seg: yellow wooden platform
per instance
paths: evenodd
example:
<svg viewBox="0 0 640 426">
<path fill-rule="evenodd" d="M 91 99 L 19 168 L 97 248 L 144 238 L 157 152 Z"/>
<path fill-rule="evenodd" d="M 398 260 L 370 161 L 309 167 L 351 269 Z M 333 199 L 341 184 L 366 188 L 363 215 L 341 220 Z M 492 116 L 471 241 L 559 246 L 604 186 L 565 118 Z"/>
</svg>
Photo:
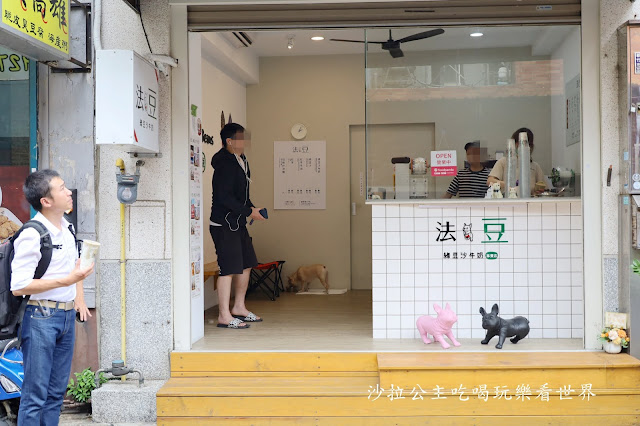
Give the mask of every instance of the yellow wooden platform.
<svg viewBox="0 0 640 426">
<path fill-rule="evenodd" d="M 161 424 L 306 425 L 409 425 L 416 424 L 459 425 L 640 425 L 640 361 L 625 354 L 610 355 L 601 352 L 489 353 L 249 353 L 216 353 L 191 352 L 171 354 L 172 377 L 157 394 L 157 424 Z"/>
</svg>

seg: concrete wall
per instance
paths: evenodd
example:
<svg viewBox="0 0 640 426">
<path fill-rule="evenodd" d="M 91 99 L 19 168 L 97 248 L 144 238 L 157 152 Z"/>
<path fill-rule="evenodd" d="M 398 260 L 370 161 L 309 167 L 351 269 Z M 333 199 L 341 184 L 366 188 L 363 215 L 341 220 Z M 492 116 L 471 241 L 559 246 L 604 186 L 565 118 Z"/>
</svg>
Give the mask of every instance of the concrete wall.
<svg viewBox="0 0 640 426">
<path fill-rule="evenodd" d="M 146 379 L 163 379 L 169 377 L 169 353 L 172 349 L 171 256 L 172 233 L 171 220 L 172 197 L 171 188 L 171 79 L 160 75 L 159 84 L 159 142 L 162 158 L 145 159 L 138 188 L 138 201 L 126 208 L 126 263 L 127 365 L 142 370 Z M 98 306 L 100 313 L 100 367 L 109 367 L 112 360 L 121 358 L 120 322 L 120 207 L 116 197 L 115 163 L 117 158 L 124 158 L 127 173 L 133 173 L 135 161 L 123 148 L 109 146 L 98 146 L 98 172 L 97 192 L 98 206 L 98 238 L 101 243 L 100 260 L 100 296 Z M 150 53 L 143 31 L 139 15 L 120 0 L 107 0 L 102 2 L 102 49 L 131 49 L 144 56 Z M 142 0 L 141 6 L 150 45 L 154 54 L 169 54 L 170 9 L 166 0 L 160 1 Z M 189 244 L 185 237 L 185 247 Z"/>
<path fill-rule="evenodd" d="M 619 228 L 619 213 L 620 171 L 618 167 L 620 160 L 621 150 L 628 142 L 619 133 L 618 121 L 619 114 L 617 61 L 618 62 L 616 29 L 629 20 L 637 19 L 640 12 L 640 3 L 635 2 L 621 2 L 613 0 L 600 0 L 600 30 L 601 114 L 602 168 L 601 172 L 602 192 L 602 209 L 603 213 L 602 228 L 604 304 L 604 311 L 617 311 L 619 307 L 618 297 L 624 297 L 619 292 L 619 287 L 626 284 L 618 281 L 618 268 L 625 268 L 629 266 L 619 262 L 619 233 L 623 230 Z M 613 173 L 610 187 L 606 185 L 606 174 L 609 163 L 613 165 Z"/>
</svg>

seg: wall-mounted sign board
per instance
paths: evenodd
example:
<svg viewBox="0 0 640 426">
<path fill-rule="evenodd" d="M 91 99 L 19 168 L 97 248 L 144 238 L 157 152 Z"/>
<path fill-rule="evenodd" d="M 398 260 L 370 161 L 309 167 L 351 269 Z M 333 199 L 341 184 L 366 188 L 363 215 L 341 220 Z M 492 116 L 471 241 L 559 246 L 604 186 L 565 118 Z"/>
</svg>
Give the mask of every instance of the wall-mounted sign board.
<svg viewBox="0 0 640 426">
<path fill-rule="evenodd" d="M 0 44 L 10 49 L 40 61 L 46 61 L 65 60 L 70 58 L 70 30 L 69 26 L 70 20 L 70 0 L 0 0 Z"/>
</svg>

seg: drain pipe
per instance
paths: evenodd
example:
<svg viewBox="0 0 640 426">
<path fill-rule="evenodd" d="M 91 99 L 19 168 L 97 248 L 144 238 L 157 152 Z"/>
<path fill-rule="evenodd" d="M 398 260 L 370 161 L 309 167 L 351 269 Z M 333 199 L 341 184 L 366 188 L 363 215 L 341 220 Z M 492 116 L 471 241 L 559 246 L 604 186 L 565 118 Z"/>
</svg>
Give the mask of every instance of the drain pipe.
<svg viewBox="0 0 640 426">
<path fill-rule="evenodd" d="M 126 365 L 126 285 L 125 287 L 126 279 L 125 256 L 125 204 L 121 202 L 120 205 L 120 229 L 121 233 L 120 250 L 121 300 L 121 354 L 123 366 Z M 116 165 L 120 170 L 120 172 L 123 176 L 125 171 L 124 162 L 120 157 L 116 161 Z M 122 377 L 122 381 L 126 380 L 125 374 Z"/>
<path fill-rule="evenodd" d="M 96 51 L 102 50 L 101 35 L 101 15 L 102 15 L 101 11 L 102 7 L 101 0 L 93 0 L 93 11 L 94 17 L 93 32 L 93 36 L 94 46 Z"/>
</svg>

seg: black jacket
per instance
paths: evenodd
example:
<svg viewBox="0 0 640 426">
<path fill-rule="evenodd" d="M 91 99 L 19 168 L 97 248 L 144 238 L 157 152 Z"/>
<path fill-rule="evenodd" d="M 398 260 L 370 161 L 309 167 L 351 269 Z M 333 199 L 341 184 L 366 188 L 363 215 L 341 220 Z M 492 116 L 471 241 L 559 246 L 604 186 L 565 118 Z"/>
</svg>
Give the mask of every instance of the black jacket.
<svg viewBox="0 0 640 426">
<path fill-rule="evenodd" d="M 250 171 L 248 162 L 244 154 L 240 157 L 245 163 L 247 172 L 245 173 L 234 154 L 228 152 L 224 146 L 212 157 L 211 164 L 214 169 L 212 181 L 212 207 L 210 221 L 224 226 L 228 226 L 233 230 L 246 225 L 246 217 L 250 216 L 253 205 L 249 197 Z"/>
</svg>

